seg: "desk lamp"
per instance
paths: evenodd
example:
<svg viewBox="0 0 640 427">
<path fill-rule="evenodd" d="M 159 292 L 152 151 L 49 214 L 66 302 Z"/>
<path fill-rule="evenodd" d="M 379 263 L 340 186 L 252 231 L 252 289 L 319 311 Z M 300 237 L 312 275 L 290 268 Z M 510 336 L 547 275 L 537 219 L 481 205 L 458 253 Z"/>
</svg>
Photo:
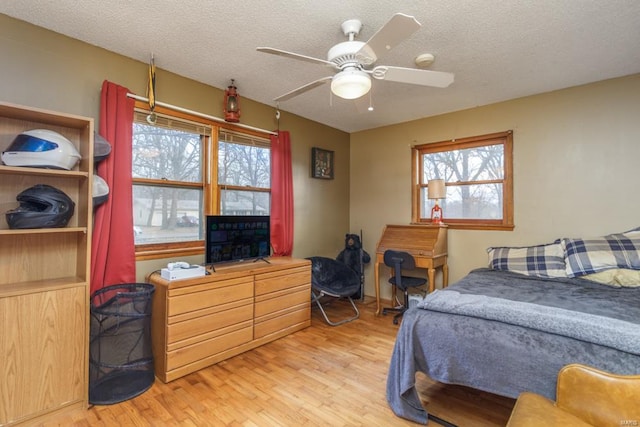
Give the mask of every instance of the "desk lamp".
<svg viewBox="0 0 640 427">
<path fill-rule="evenodd" d="M 446 192 L 445 181 L 441 179 L 428 180 L 428 199 L 435 199 L 435 203 L 431 211 L 431 219 L 432 223 L 437 224 L 442 223 L 443 216 L 443 212 L 438 204 L 438 200 L 446 198 Z"/>
</svg>

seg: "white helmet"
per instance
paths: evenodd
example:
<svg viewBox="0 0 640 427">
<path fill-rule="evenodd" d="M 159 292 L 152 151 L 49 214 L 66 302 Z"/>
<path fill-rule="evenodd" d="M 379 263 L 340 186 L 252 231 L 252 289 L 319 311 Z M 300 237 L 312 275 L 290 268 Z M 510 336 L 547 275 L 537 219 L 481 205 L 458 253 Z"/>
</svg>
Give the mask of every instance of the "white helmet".
<svg viewBox="0 0 640 427">
<path fill-rule="evenodd" d="M 109 193 L 109 189 L 108 185 L 104 179 L 98 175 L 94 174 L 93 177 L 93 187 L 92 191 L 93 197 L 93 206 L 94 208 L 100 205 L 108 200 Z"/>
<path fill-rule="evenodd" d="M 2 152 L 1 158 L 4 163 L 9 166 L 22 166 L 70 170 L 77 164 L 81 157 L 77 149 L 67 138 L 56 132 L 45 129 L 34 129 L 20 134 L 16 137 L 6 151 Z"/>
</svg>

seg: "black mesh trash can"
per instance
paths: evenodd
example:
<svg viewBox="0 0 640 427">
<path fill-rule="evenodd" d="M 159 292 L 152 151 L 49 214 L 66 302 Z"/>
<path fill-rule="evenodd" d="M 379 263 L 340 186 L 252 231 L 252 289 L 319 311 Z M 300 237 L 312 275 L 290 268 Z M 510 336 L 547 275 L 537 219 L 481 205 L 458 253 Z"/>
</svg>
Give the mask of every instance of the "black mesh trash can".
<svg viewBox="0 0 640 427">
<path fill-rule="evenodd" d="M 105 405 L 117 403 L 133 398 L 150 388 L 154 381 L 154 372 L 151 342 L 151 302 L 154 286 L 150 284 L 136 283 L 109 286 L 95 292 L 91 297 L 89 388 L 89 400 L 90 404 Z"/>
</svg>

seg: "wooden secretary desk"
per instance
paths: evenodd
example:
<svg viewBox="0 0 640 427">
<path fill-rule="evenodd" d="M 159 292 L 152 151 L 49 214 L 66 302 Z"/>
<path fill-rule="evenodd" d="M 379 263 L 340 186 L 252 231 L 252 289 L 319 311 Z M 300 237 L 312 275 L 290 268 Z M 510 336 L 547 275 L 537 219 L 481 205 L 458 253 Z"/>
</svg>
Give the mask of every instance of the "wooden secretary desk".
<svg viewBox="0 0 640 427">
<path fill-rule="evenodd" d="M 376 258 L 374 268 L 374 273 L 376 300 L 376 315 L 380 314 L 381 310 L 380 295 L 379 266 L 384 263 L 383 259 L 385 251 L 389 249 L 408 252 L 415 257 L 416 267 L 427 269 L 428 283 L 428 292 L 435 290 L 435 272 L 437 268 L 442 268 L 443 288 L 448 285 L 447 244 L 447 225 L 385 225 L 376 249 Z"/>
</svg>

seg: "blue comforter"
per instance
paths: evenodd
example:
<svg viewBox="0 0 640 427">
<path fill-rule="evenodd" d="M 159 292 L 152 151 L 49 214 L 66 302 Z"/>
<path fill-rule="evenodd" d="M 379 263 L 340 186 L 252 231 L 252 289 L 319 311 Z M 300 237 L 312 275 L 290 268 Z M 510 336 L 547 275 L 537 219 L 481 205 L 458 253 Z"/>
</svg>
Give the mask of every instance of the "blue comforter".
<svg viewBox="0 0 640 427">
<path fill-rule="evenodd" d="M 567 363 L 582 363 L 620 374 L 640 374 L 640 288 L 613 288 L 580 279 L 539 279 L 509 272 L 480 269 L 473 271 L 462 280 L 446 289 L 432 293 L 417 307 L 406 312 L 396 340 L 387 381 L 387 399 L 395 414 L 425 424 L 427 416 L 415 389 L 415 373 L 420 370 L 436 381 L 464 385 L 514 398 L 524 391 L 532 391 L 554 399 L 557 371 Z"/>
</svg>

